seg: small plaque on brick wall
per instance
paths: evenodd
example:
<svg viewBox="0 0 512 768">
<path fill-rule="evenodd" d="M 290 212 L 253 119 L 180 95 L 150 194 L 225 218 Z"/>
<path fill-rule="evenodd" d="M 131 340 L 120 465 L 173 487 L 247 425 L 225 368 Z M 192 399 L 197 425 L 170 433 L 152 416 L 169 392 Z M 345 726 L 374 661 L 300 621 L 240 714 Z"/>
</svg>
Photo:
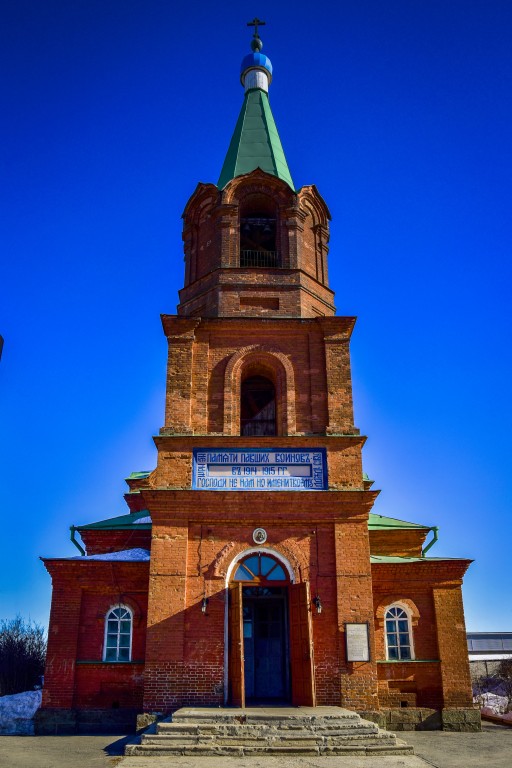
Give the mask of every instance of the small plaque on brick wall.
<svg viewBox="0 0 512 768">
<path fill-rule="evenodd" d="M 346 656 L 348 661 L 353 662 L 362 662 L 370 660 L 369 639 L 369 630 L 368 623 L 345 623 Z"/>
<path fill-rule="evenodd" d="M 326 450 L 322 448 L 309 450 L 284 448 L 270 449 L 228 449 L 193 449 L 193 475 L 192 488 L 198 490 L 245 491 L 291 491 L 328 490 L 327 475 Z"/>
</svg>

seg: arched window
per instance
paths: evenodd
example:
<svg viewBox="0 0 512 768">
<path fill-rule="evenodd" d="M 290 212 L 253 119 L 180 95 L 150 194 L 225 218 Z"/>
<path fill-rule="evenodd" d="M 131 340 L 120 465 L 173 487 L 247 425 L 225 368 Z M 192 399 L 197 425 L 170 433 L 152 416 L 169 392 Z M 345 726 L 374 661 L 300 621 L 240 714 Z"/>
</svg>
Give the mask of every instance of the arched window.
<svg viewBox="0 0 512 768">
<path fill-rule="evenodd" d="M 396 604 L 389 607 L 385 613 L 385 625 L 386 641 L 387 659 L 392 660 L 410 660 L 414 658 L 413 652 L 412 631 L 409 613 L 400 605 Z"/>
<path fill-rule="evenodd" d="M 273 436 L 277 435 L 276 426 L 276 400 L 274 383 L 264 376 L 250 376 L 241 383 L 241 435 L 250 436 Z"/>
<path fill-rule="evenodd" d="M 246 267 L 271 268 L 280 266 L 280 259 L 277 247 L 277 214 L 275 204 L 271 197 L 261 194 L 253 194 L 247 196 L 240 207 L 240 267 Z"/>
<path fill-rule="evenodd" d="M 282 565 L 275 558 L 263 553 L 254 553 L 249 555 L 240 562 L 233 577 L 234 581 L 251 581 L 257 583 L 268 581 L 287 581 L 288 578 Z"/>
<path fill-rule="evenodd" d="M 103 657 L 104 661 L 131 661 L 133 614 L 131 609 L 123 605 L 117 605 L 109 610 L 106 616 L 105 627 L 105 633 L 104 652 Z"/>
</svg>

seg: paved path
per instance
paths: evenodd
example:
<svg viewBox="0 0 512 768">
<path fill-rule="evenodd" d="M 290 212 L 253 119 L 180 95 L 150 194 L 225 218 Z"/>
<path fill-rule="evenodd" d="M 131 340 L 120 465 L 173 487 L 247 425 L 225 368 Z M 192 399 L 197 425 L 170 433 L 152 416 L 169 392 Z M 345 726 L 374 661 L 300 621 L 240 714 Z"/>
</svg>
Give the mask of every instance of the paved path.
<svg viewBox="0 0 512 768">
<path fill-rule="evenodd" d="M 399 733 L 398 735 L 414 747 L 415 755 L 425 758 L 429 765 L 439 768 L 512 768 L 512 728 L 485 723 L 481 733 L 453 733 L 440 731 L 430 732 L 423 732 L 419 731 Z"/>
<path fill-rule="evenodd" d="M 224 757 L 127 757 L 121 761 L 118 768 L 431 768 L 431 764 L 416 756 L 354 757 L 288 756 L 263 755 L 240 758 Z"/>
<path fill-rule="evenodd" d="M 237 758 L 216 758 L 166 757 L 154 758 L 134 757 L 122 758 L 126 738 L 109 736 L 58 736 L 32 737 L 0 736 L 0 768 L 115 768 L 212 768 L 490 768 L 512 768 L 512 729 L 486 724 L 482 733 L 409 732 L 397 734 L 415 747 L 416 756 L 368 758 L 360 757 L 287 757 L 265 756 Z"/>
<path fill-rule="evenodd" d="M 95 736 L 0 736 L 0 768 L 112 768 L 119 763 L 124 752 L 124 746 L 127 739 L 110 735 Z"/>
</svg>

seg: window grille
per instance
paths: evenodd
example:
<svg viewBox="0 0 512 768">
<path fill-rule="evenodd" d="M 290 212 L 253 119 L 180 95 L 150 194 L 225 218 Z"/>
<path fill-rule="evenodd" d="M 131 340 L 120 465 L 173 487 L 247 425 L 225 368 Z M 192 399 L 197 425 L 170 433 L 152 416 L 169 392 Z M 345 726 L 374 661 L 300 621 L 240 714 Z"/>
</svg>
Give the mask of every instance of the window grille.
<svg viewBox="0 0 512 768">
<path fill-rule="evenodd" d="M 275 559 L 267 555 L 261 554 L 252 554 L 243 560 L 238 567 L 234 576 L 234 581 L 285 581 L 287 577 L 283 568 Z"/>
<path fill-rule="evenodd" d="M 132 612 L 128 607 L 121 605 L 111 608 L 106 617 L 105 630 L 104 661 L 131 661 L 131 656 L 132 635 L 133 617 Z"/>
<path fill-rule="evenodd" d="M 412 640 L 412 636 L 409 616 L 401 606 L 395 605 L 388 608 L 385 614 L 386 644 L 387 648 L 387 660 L 411 660 L 413 657 Z"/>
<path fill-rule="evenodd" d="M 262 268 L 276 268 L 280 267 L 279 251 L 272 251 L 249 249 L 242 249 L 240 252 L 240 267 L 245 268 L 253 267 Z"/>
</svg>

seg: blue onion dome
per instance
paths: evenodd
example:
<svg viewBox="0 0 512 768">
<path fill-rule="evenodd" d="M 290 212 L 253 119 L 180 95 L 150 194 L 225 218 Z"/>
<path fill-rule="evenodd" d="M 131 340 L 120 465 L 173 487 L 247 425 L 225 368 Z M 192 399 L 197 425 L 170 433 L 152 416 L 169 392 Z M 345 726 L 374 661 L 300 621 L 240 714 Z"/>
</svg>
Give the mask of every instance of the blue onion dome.
<svg viewBox="0 0 512 768">
<path fill-rule="evenodd" d="M 273 68 L 270 59 L 264 54 L 258 51 L 249 54 L 244 57 L 241 64 L 241 75 L 248 69 L 253 68 L 265 68 L 272 77 Z"/>
<path fill-rule="evenodd" d="M 267 91 L 272 78 L 273 67 L 269 58 L 258 50 L 256 50 L 244 57 L 241 64 L 241 81 L 244 86 L 246 91 L 256 87 L 262 90 Z"/>
</svg>

